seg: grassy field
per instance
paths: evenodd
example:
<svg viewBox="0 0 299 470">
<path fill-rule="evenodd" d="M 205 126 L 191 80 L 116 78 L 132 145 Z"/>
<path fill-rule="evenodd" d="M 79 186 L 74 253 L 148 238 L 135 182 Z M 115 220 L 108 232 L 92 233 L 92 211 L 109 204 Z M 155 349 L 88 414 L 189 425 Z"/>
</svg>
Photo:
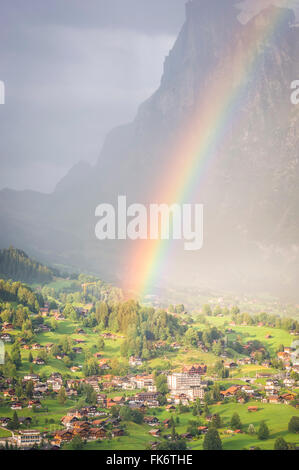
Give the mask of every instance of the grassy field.
<svg viewBox="0 0 299 470">
<path fill-rule="evenodd" d="M 68 319 L 63 321 L 58 321 L 58 327 L 56 331 L 37 334 L 34 341 L 44 346 L 48 343 L 52 343 L 57 344 L 66 336 L 72 339 L 79 339 L 84 340 L 84 344 L 80 344 L 84 352 L 75 355 L 74 365 L 83 365 L 85 358 L 85 352 L 93 353 L 100 352 L 104 358 L 110 359 L 117 358 L 121 363 L 126 361 L 120 357 L 120 346 L 123 340 L 122 338 L 114 339 L 105 339 L 105 345 L 104 350 L 100 350 L 97 343 L 100 337 L 100 333 L 95 333 L 89 328 L 84 327 L 85 335 L 79 335 L 75 331 L 79 324 Z M 43 374 L 48 376 L 55 372 L 59 372 L 74 378 L 82 378 L 82 372 L 78 371 L 74 373 L 67 367 L 62 360 L 59 360 L 49 355 L 48 360 L 46 365 L 37 365 L 31 364 L 33 368 L 34 373 Z M 23 375 L 29 371 L 30 365 L 28 359 L 30 351 L 34 359 L 40 355 L 39 350 L 27 350 L 21 349 L 22 365 L 18 371 L 19 375 Z M 8 344 L 5 347 L 9 353 L 12 346 Z M 18 331 L 12 331 L 11 335 L 17 335 Z"/>
<path fill-rule="evenodd" d="M 256 326 L 249 326 L 241 325 L 231 326 L 231 316 L 217 317 L 211 317 L 207 317 L 207 323 L 194 322 L 193 327 L 200 330 L 202 330 L 215 326 L 221 330 L 227 327 L 231 328 L 233 332 L 227 335 L 229 341 L 233 341 L 239 337 L 239 340 L 244 343 L 254 340 L 257 340 L 261 342 L 266 346 L 270 353 L 275 353 L 280 345 L 282 344 L 286 347 L 290 346 L 294 339 L 294 337 L 290 335 L 288 331 L 282 329 Z M 268 334 L 272 337 L 267 338 Z"/>
<path fill-rule="evenodd" d="M 13 434 L 10 431 L 2 428 L 0 428 L 0 438 L 4 438 L 9 437 Z"/>
<path fill-rule="evenodd" d="M 27 407 L 17 411 L 18 417 L 32 417 L 33 421 L 31 427 L 43 431 L 52 431 L 61 428 L 60 423 L 61 418 L 66 415 L 68 411 L 76 407 L 76 403 L 74 400 L 68 399 L 64 405 L 58 403 L 57 399 L 47 398 L 42 401 L 43 408 L 49 411 L 45 411 L 33 412 L 32 409 L 28 408 Z M 8 417 L 12 418 L 14 412 L 7 404 L 0 407 L 0 417 Z M 49 423 L 49 420 L 54 420 L 54 423 Z"/>
<path fill-rule="evenodd" d="M 280 436 L 284 438 L 287 442 L 299 445 L 299 435 L 288 433 L 288 423 L 292 416 L 299 416 L 299 411 L 289 406 L 265 404 L 258 404 L 259 411 L 255 413 L 249 413 L 247 409 L 249 405 L 256 406 L 256 401 L 245 405 L 232 403 L 209 407 L 211 412 L 220 414 L 224 427 L 219 430 L 224 450 L 237 450 L 248 449 L 252 446 L 257 446 L 264 450 L 272 450 L 276 439 Z M 149 431 L 154 428 L 144 424 L 140 425 L 132 423 L 127 423 L 127 435 L 114 439 L 101 442 L 96 442 L 88 443 L 86 448 L 90 450 L 140 450 L 145 449 L 148 444 L 153 441 L 163 441 L 163 437 L 155 438 L 149 435 Z M 197 419 L 190 412 L 180 414 L 176 412 L 159 411 L 155 410 L 155 415 L 162 421 L 173 416 L 174 420 L 178 417 L 180 422 L 176 426 L 176 431 L 180 434 L 185 433 L 187 429 L 189 421 Z M 246 433 L 249 425 L 252 423 L 257 431 L 262 420 L 265 420 L 270 430 L 270 436 L 268 440 L 264 441 L 259 440 L 256 435 L 252 436 Z M 243 427 L 244 434 L 228 435 L 226 432 L 229 427 L 230 420 L 234 412 L 239 413 Z M 202 450 L 203 442 L 203 437 L 197 437 L 187 443 L 188 448 L 195 450 Z M 199 417 L 199 425 L 206 425 L 204 417 Z M 162 436 L 171 432 L 167 429 L 162 432 Z"/>
</svg>

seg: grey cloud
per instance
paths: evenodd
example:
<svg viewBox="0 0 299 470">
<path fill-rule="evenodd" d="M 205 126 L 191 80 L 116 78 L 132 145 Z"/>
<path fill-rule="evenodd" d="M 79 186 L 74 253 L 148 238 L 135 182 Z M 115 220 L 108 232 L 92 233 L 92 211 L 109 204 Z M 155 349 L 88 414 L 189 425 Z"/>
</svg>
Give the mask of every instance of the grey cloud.
<svg viewBox="0 0 299 470">
<path fill-rule="evenodd" d="M 184 21 L 184 0 L 3 0 L 0 9 L 0 79 L 6 82 L 6 104 L 0 107 L 0 188 L 7 186 L 19 189 L 30 188 L 49 192 L 71 166 L 80 160 L 93 162 L 97 159 L 106 133 L 115 126 L 133 120 L 139 104 L 148 97 L 158 86 L 162 73 L 164 57 L 171 47 Z M 250 9 L 255 11 L 262 1 L 250 0 Z"/>
</svg>

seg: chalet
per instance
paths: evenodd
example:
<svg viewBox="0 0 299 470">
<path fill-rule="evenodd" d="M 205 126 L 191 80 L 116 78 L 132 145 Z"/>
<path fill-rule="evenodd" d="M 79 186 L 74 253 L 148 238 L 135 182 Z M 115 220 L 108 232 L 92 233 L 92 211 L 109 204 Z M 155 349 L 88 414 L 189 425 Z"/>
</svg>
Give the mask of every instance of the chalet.
<svg viewBox="0 0 299 470">
<path fill-rule="evenodd" d="M 175 406 L 170 404 L 171 405 L 167 405 L 165 409 L 167 410 L 165 411 L 175 411 L 176 409 L 176 407 Z"/>
<path fill-rule="evenodd" d="M 114 399 L 113 400 L 115 404 L 120 405 L 124 405 L 125 401 L 125 398 L 122 396 L 116 396 L 112 398 Z"/>
<path fill-rule="evenodd" d="M 35 374 L 28 374 L 23 377 L 23 381 L 28 382 L 26 381 L 39 382 L 40 378 L 40 376 Z"/>
<path fill-rule="evenodd" d="M 16 403 L 12 403 L 11 408 L 13 410 L 22 410 L 22 403 L 18 402 L 14 402 Z"/>
<path fill-rule="evenodd" d="M 278 395 L 270 395 L 272 396 L 268 396 L 268 403 L 274 404 L 278 404 L 281 403 L 281 400 Z"/>
<path fill-rule="evenodd" d="M 293 348 L 291 347 L 284 347 L 284 352 L 289 353 L 287 354 L 291 354 L 293 352 Z"/>
<path fill-rule="evenodd" d="M 105 394 L 97 394 L 97 404 L 101 407 L 106 408 L 107 406 L 107 395 Z"/>
<path fill-rule="evenodd" d="M 88 434 L 89 428 L 90 430 L 91 424 L 87 421 L 75 421 L 73 424 L 73 433 L 74 435 L 87 436 Z"/>
<path fill-rule="evenodd" d="M 47 392 L 48 388 L 47 384 L 45 383 L 40 382 L 36 382 L 34 385 L 34 393 L 41 392 L 39 393 L 43 393 Z"/>
<path fill-rule="evenodd" d="M 149 425 L 151 426 L 155 426 L 159 425 L 159 421 L 157 417 L 149 416 L 145 416 L 144 419 L 144 423 Z"/>
<path fill-rule="evenodd" d="M 62 314 L 58 312 L 59 313 L 55 313 L 54 316 L 55 320 L 60 321 L 61 321 L 65 320 L 65 316 Z"/>
<path fill-rule="evenodd" d="M 99 381 L 99 377 L 95 376 L 91 376 L 84 379 L 84 382 L 89 385 L 98 393 L 100 392 Z"/>
<path fill-rule="evenodd" d="M 166 429 L 170 427 L 171 423 L 171 420 L 169 419 L 165 419 L 167 420 L 163 420 L 163 425 Z"/>
<path fill-rule="evenodd" d="M 223 391 L 222 391 L 219 393 L 225 397 L 231 397 L 236 395 L 237 393 L 241 388 L 241 386 L 237 385 L 229 387 L 227 390 Z"/>
<path fill-rule="evenodd" d="M 111 369 L 111 368 L 108 363 L 108 360 L 107 359 L 103 359 L 99 361 L 99 366 L 100 370 L 107 370 Z"/>
<path fill-rule="evenodd" d="M 122 388 L 123 380 L 124 380 L 123 378 L 119 376 L 115 376 L 112 380 L 112 383 L 118 387 L 116 388 Z"/>
<path fill-rule="evenodd" d="M 281 395 L 280 394 L 280 399 L 284 400 L 283 401 L 288 403 L 295 400 L 296 398 L 296 394 L 294 393 L 285 393 Z"/>
<path fill-rule="evenodd" d="M 79 354 L 82 353 L 83 349 L 80 347 L 73 347 L 72 349 L 75 354 Z"/>
<path fill-rule="evenodd" d="M 112 333 L 105 333 L 101 334 L 102 337 L 109 340 L 109 339 L 111 340 L 115 340 L 119 337 L 118 336 Z"/>
<path fill-rule="evenodd" d="M 245 385 L 241 387 L 241 390 L 247 394 L 249 395 L 253 395 L 255 391 L 252 386 L 246 385 Z"/>
<path fill-rule="evenodd" d="M 189 405 L 189 399 L 188 395 L 184 393 L 179 393 L 181 394 L 174 395 L 173 398 L 175 404 L 181 404 L 187 406 Z"/>
<path fill-rule="evenodd" d="M 10 389 L 4 391 L 3 393 L 4 397 L 12 398 L 16 396 L 15 394 L 15 390 L 14 388 L 10 388 Z"/>
<path fill-rule="evenodd" d="M 258 407 L 256 406 L 250 406 L 247 408 L 248 412 L 257 412 L 258 411 Z"/>
<path fill-rule="evenodd" d="M 287 361 L 289 361 L 290 355 L 288 352 L 282 351 L 284 352 L 278 352 L 277 355 L 278 359 L 284 362 Z"/>
<path fill-rule="evenodd" d="M 38 400 L 30 400 L 28 403 L 27 407 L 30 408 L 38 408 L 38 409 L 42 407 L 41 402 Z"/>
<path fill-rule="evenodd" d="M 287 378 L 283 380 L 284 385 L 289 388 L 293 387 L 294 385 L 295 387 L 296 382 L 295 380 L 290 378 Z"/>
<path fill-rule="evenodd" d="M 51 332 L 51 328 L 49 326 L 45 325 L 41 325 L 40 327 L 40 331 L 45 333 L 46 332 Z"/>
<path fill-rule="evenodd" d="M 119 417 L 115 418 L 111 418 L 113 417 L 106 419 L 106 425 L 112 425 L 114 427 L 118 427 L 118 426 L 120 422 L 121 421 Z"/>
<path fill-rule="evenodd" d="M 43 317 L 44 317 L 48 316 L 49 312 L 49 308 L 45 307 L 41 308 L 40 307 L 40 312 Z"/>
<path fill-rule="evenodd" d="M 224 367 L 228 369 L 233 369 L 238 367 L 238 364 L 235 362 L 232 361 L 224 363 Z"/>
<path fill-rule="evenodd" d="M 12 323 L 4 322 L 2 328 L 3 331 L 7 331 L 15 329 L 14 328 Z"/>
<path fill-rule="evenodd" d="M 153 442 L 151 442 L 149 443 L 151 450 L 156 450 L 160 443 L 161 442 L 155 441 Z"/>
<path fill-rule="evenodd" d="M 137 389 L 136 382 L 129 380 L 124 380 L 121 386 L 122 389 L 125 390 L 135 390 L 136 387 Z"/>
<path fill-rule="evenodd" d="M 80 369 L 80 367 L 76 366 L 72 366 L 70 369 L 73 373 L 78 372 Z"/>
<path fill-rule="evenodd" d="M 39 343 L 35 343 L 32 345 L 32 349 L 35 350 L 39 350 L 43 349 L 43 345 L 42 347 Z"/>
<path fill-rule="evenodd" d="M 107 433 L 104 429 L 94 428 L 90 428 L 88 438 L 91 440 L 105 439 L 107 437 Z"/>
<path fill-rule="evenodd" d="M 76 333 L 81 335 L 85 334 L 85 331 L 84 330 L 79 328 L 79 329 L 76 330 Z"/>
<path fill-rule="evenodd" d="M 102 354 L 100 353 L 96 353 L 95 352 L 94 357 L 98 359 L 102 358 Z"/>
<path fill-rule="evenodd" d="M 58 392 L 61 388 L 63 384 L 63 382 L 61 374 L 57 373 L 53 373 L 47 380 L 47 385 L 51 387 L 52 387 L 53 391 Z"/>
<path fill-rule="evenodd" d="M 129 359 L 129 364 L 132 368 L 133 367 L 141 366 L 143 362 L 141 358 L 140 357 L 132 356 Z"/>
<path fill-rule="evenodd" d="M 7 426 L 11 420 L 11 418 L 7 417 L 0 417 L 0 426 L 4 427 L 8 427 Z"/>
<path fill-rule="evenodd" d="M 29 416 L 27 417 L 18 417 L 19 423 L 22 426 L 30 427 L 30 426 L 32 422 L 32 418 Z"/>
<path fill-rule="evenodd" d="M 3 334 L 0 337 L 1 340 L 7 343 L 11 343 L 12 341 L 11 335 L 7 333 Z"/>
<path fill-rule="evenodd" d="M 62 443 L 69 442 L 73 439 L 73 432 L 70 430 L 60 430 L 62 431 L 57 431 L 54 436 L 54 440 L 53 443 L 59 446 L 61 446 Z"/>
<path fill-rule="evenodd" d="M 114 429 L 112 432 L 112 437 L 120 437 L 124 435 L 124 430 L 120 429 Z"/>
<path fill-rule="evenodd" d="M 77 344 L 84 344 L 86 341 L 82 339 L 74 339 L 74 342 Z"/>
<path fill-rule="evenodd" d="M 256 378 L 258 378 L 267 379 L 272 377 L 272 374 L 268 373 L 256 373 Z"/>
<path fill-rule="evenodd" d="M 68 429 L 73 429 L 74 423 L 80 420 L 79 419 L 76 415 L 66 415 L 68 416 L 64 416 L 61 420 L 62 425 Z"/>
<path fill-rule="evenodd" d="M 209 426 L 199 426 L 198 429 L 199 434 L 205 434 L 207 433 L 209 428 L 207 427 Z"/>
<path fill-rule="evenodd" d="M 92 426 L 98 427 L 102 428 L 105 427 L 106 423 L 106 420 L 104 419 L 97 419 L 92 422 Z"/>
<path fill-rule="evenodd" d="M 113 407 L 114 406 L 118 405 L 120 406 L 124 405 L 125 399 L 122 397 L 115 397 L 113 398 L 108 398 L 107 401 L 107 405 L 106 405 L 108 409 Z"/>
<path fill-rule="evenodd" d="M 63 353 L 60 353 L 55 356 L 57 358 L 55 359 L 62 360 L 66 357 L 67 357 L 67 354 Z"/>
<path fill-rule="evenodd" d="M 160 395 L 158 392 L 144 392 L 137 394 L 135 397 L 137 401 L 150 405 L 157 405 L 158 403 L 158 399 Z"/>
<path fill-rule="evenodd" d="M 88 407 L 84 407 L 80 410 L 83 416 L 84 415 L 90 417 L 94 417 L 99 416 L 102 414 L 98 411 L 96 406 L 90 406 Z"/>
<path fill-rule="evenodd" d="M 37 358 L 33 360 L 33 363 L 37 365 L 44 365 L 45 363 L 45 361 L 41 358 L 37 357 Z"/>
<path fill-rule="evenodd" d="M 117 388 L 116 385 L 111 382 L 103 382 L 102 385 L 102 389 L 104 390 L 113 389 Z"/>
<path fill-rule="evenodd" d="M 146 407 L 145 404 L 137 400 L 135 399 L 137 398 L 130 398 L 127 404 L 131 409 L 134 409 L 139 411 L 143 413 L 146 411 Z"/>
<path fill-rule="evenodd" d="M 203 364 L 196 364 L 194 365 L 185 365 L 182 372 L 191 375 L 202 375 L 206 373 L 207 371 L 207 366 Z"/>
<path fill-rule="evenodd" d="M 154 429 L 154 430 L 149 431 L 149 434 L 154 437 L 159 437 L 161 433 L 162 432 L 158 429 Z"/>
</svg>

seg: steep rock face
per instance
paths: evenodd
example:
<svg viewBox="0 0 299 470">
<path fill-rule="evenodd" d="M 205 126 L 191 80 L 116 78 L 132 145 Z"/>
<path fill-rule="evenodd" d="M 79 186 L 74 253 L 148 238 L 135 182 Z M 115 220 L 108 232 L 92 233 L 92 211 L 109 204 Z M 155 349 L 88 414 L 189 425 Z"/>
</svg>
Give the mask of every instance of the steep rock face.
<svg viewBox="0 0 299 470">
<path fill-rule="evenodd" d="M 243 78 L 241 93 L 237 93 L 230 112 L 226 114 L 225 138 L 220 140 L 213 157 L 213 163 L 196 189 L 193 200 L 205 203 L 205 248 L 192 256 L 179 252 L 172 257 L 167 275 L 174 273 L 173 280 L 181 280 L 179 273 L 184 273 L 184 280 L 211 283 L 227 288 L 262 288 L 289 293 L 296 290 L 294 281 L 298 272 L 299 241 L 298 228 L 298 176 L 299 108 L 290 103 L 290 83 L 299 77 L 299 29 L 294 26 L 295 17 L 292 11 L 271 7 L 262 12 L 244 26 L 238 22 L 233 0 L 192 0 L 186 6 L 186 21 L 172 50 L 166 59 L 160 87 L 140 108 L 134 122 L 112 131 L 107 138 L 97 165 L 93 169 L 82 165 L 72 170 L 52 195 L 47 196 L 26 192 L 3 191 L 0 199 L 1 245 L 13 243 L 34 255 L 95 271 L 110 279 L 124 277 L 130 262 L 127 245 L 121 242 L 100 244 L 94 237 L 95 207 L 101 202 L 115 202 L 118 194 L 126 194 L 132 202 L 156 202 L 154 189 L 166 184 L 176 150 L 189 128 L 201 129 L 205 123 L 204 103 L 212 88 L 228 80 L 227 96 L 233 96 L 238 84 L 240 69 L 249 66 Z M 262 31 L 269 31 L 264 38 L 260 40 Z M 272 29 L 273 18 L 280 18 Z M 210 104 L 217 109 L 217 101 Z"/>
</svg>

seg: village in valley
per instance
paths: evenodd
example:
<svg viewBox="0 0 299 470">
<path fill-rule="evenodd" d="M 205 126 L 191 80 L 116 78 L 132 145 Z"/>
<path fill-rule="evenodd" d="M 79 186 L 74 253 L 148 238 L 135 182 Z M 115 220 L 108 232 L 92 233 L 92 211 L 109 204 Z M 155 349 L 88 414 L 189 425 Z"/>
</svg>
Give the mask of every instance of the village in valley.
<svg viewBox="0 0 299 470">
<path fill-rule="evenodd" d="M 141 449 L 163 450 L 188 449 L 195 450 L 221 448 L 225 450 L 276 449 L 299 449 L 299 323 L 297 319 L 263 312 L 252 314 L 243 312 L 238 305 L 229 305 L 213 300 L 190 312 L 181 304 L 155 308 L 124 297 L 120 290 L 92 276 L 82 275 L 62 275 L 33 262 L 23 253 L 11 248 L 5 252 L 5 264 L 10 258 L 10 267 L 7 274 L 0 256 L 0 272 L 6 275 L 0 282 L 0 338 L 6 351 L 0 369 L 0 449 L 114 450 Z"/>
</svg>

